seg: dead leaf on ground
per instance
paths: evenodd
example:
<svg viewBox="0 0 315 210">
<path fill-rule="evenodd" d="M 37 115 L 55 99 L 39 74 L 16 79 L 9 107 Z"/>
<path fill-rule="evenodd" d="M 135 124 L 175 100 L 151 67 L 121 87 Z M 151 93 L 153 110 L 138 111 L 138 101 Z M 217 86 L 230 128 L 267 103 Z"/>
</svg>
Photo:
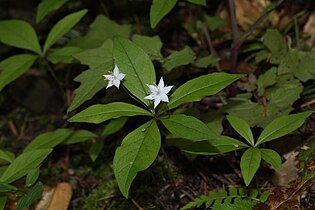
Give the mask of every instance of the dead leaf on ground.
<svg viewBox="0 0 315 210">
<path fill-rule="evenodd" d="M 295 180 L 299 177 L 298 174 L 299 170 L 297 167 L 297 162 L 296 158 L 299 153 L 295 151 L 291 151 L 291 152 L 283 156 L 287 159 L 286 160 L 282 165 L 282 169 L 280 171 L 276 171 L 272 179 L 272 182 L 276 185 L 278 186 L 289 187 L 289 183 Z"/>
<path fill-rule="evenodd" d="M 37 205 L 35 210 L 67 210 L 72 196 L 72 188 L 70 184 L 68 183 L 60 183 L 53 189 L 48 189 L 44 191 L 41 201 Z"/>
</svg>

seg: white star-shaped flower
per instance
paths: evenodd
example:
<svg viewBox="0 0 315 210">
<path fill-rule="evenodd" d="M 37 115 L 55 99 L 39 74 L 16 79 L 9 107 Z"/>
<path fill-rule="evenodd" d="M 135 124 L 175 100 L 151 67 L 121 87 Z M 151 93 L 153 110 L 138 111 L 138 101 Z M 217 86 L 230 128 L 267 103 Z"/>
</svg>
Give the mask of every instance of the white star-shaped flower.
<svg viewBox="0 0 315 210">
<path fill-rule="evenodd" d="M 151 94 L 145 97 L 145 99 L 152 100 L 154 100 L 154 108 L 156 108 L 162 100 L 164 102 L 169 102 L 167 94 L 168 94 L 173 86 L 164 86 L 163 76 L 160 80 L 158 86 L 154 85 L 147 85 L 149 88 L 151 92 Z"/>
<path fill-rule="evenodd" d="M 107 74 L 103 75 L 105 79 L 109 80 L 108 84 L 106 88 L 108 88 L 114 85 L 115 86 L 118 88 L 119 88 L 120 83 L 126 75 L 127 74 L 120 73 L 119 69 L 117 65 L 115 65 L 113 72 L 111 74 Z"/>
</svg>

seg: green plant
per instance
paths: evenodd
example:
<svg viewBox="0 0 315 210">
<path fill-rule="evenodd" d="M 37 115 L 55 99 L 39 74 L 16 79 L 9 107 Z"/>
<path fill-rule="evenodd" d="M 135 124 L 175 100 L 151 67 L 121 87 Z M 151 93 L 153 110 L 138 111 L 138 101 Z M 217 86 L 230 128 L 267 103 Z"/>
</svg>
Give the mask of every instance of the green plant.
<svg viewBox="0 0 315 210">
<path fill-rule="evenodd" d="M 227 189 L 229 190 L 222 189 L 217 192 L 212 191 L 207 195 L 203 195 L 191 201 L 180 209 L 183 210 L 190 209 L 196 207 L 200 207 L 204 204 L 206 209 L 234 209 L 251 210 L 256 204 L 264 202 L 268 199 L 268 192 L 263 192 L 258 198 L 258 190 L 254 189 L 252 190 L 248 190 L 245 188 L 237 188 L 231 187 Z"/>
<path fill-rule="evenodd" d="M 67 62 L 68 60 L 72 60 L 71 54 L 80 51 L 80 49 L 72 47 L 62 48 L 56 51 L 49 51 L 52 46 L 76 24 L 87 13 L 85 9 L 68 15 L 54 25 L 48 34 L 43 47 L 40 47 L 38 38 L 34 29 L 29 23 L 21 20 L 8 20 L 0 21 L 0 42 L 15 47 L 28 50 L 34 52 L 31 54 L 28 53 L 24 54 L 14 55 L 0 62 L 0 91 L 11 82 L 19 77 L 33 65 L 37 59 L 44 58 L 53 63 L 63 62 Z"/>
</svg>

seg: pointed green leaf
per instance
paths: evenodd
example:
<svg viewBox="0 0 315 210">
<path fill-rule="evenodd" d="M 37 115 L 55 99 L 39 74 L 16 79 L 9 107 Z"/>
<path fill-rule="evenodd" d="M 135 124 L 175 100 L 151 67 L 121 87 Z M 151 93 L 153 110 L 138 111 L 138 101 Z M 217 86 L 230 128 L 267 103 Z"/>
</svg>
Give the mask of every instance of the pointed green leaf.
<svg viewBox="0 0 315 210">
<path fill-rule="evenodd" d="M 152 85 L 156 82 L 155 73 L 154 67 L 151 60 L 148 55 L 144 51 L 144 50 L 134 43 L 127 39 L 119 37 L 115 37 L 113 41 L 114 43 L 113 55 L 115 60 L 116 65 L 117 65 L 122 73 L 126 74 L 123 84 L 130 92 L 145 104 L 148 105 L 150 100 L 143 99 L 150 94 L 149 89 L 146 84 L 152 84 Z"/>
<path fill-rule="evenodd" d="M 164 60 L 163 67 L 167 70 L 169 71 L 173 69 L 174 68 L 192 63 L 195 59 L 196 57 L 194 52 L 190 47 L 186 46 L 185 48 L 179 51 L 176 51 L 171 54 L 166 58 Z"/>
<path fill-rule="evenodd" d="M 254 145 L 254 140 L 253 135 L 250 128 L 249 124 L 244 120 L 236 116 L 230 115 L 229 116 L 228 114 L 227 119 L 233 128 L 245 139 L 252 145 Z"/>
<path fill-rule="evenodd" d="M 18 200 L 16 206 L 16 210 L 22 210 L 28 207 L 29 206 L 38 199 L 40 198 L 43 192 L 44 188 L 43 184 L 40 182 L 38 182 L 35 186 L 27 190 L 25 194 Z"/>
<path fill-rule="evenodd" d="M 238 79 L 244 76 L 239 74 L 216 73 L 205 75 L 191 80 L 187 82 L 181 86 L 177 89 L 175 91 L 170 97 L 170 101 L 168 104 L 169 110 L 176 107 L 183 103 L 187 102 L 200 101 L 203 97 L 215 94 L 222 90 L 224 88 Z"/>
<path fill-rule="evenodd" d="M 277 30 L 273 29 L 268 29 L 262 39 L 263 40 L 263 44 L 270 50 L 271 54 L 271 58 L 270 62 L 273 63 L 280 63 L 288 52 L 288 47 L 286 42 L 284 38 L 281 33 Z"/>
<path fill-rule="evenodd" d="M 75 59 L 74 58 L 72 55 L 82 52 L 82 51 L 80 48 L 76 47 L 64 47 L 52 51 L 52 52 L 48 54 L 47 59 L 54 64 L 61 63 L 73 63 Z"/>
<path fill-rule="evenodd" d="M 18 190 L 19 189 L 14 186 L 6 183 L 0 182 L 0 193 L 13 191 L 13 192 Z"/>
<path fill-rule="evenodd" d="M 0 91 L 8 84 L 16 79 L 20 76 L 31 67 L 37 58 L 37 56 L 26 54 L 23 54 L 19 55 L 15 55 L 8 58 L 0 62 Z"/>
<path fill-rule="evenodd" d="M 93 162 L 97 159 L 100 154 L 102 150 L 104 145 L 104 141 L 98 140 L 94 143 L 93 143 L 89 150 L 89 155 L 91 159 Z"/>
<path fill-rule="evenodd" d="M 5 195 L 0 195 L 0 210 L 4 210 L 5 209 L 5 205 L 7 200 L 7 196 Z"/>
<path fill-rule="evenodd" d="M 83 37 L 74 38 L 70 40 L 69 39 L 68 45 L 74 46 L 78 47 L 82 49 L 92 49 L 100 47 L 104 41 L 111 39 L 115 36 L 119 36 L 127 38 L 129 37 L 131 30 L 131 25 L 121 25 L 111 20 L 107 17 L 103 15 L 98 15 L 94 21 L 90 26 L 87 34 Z"/>
<path fill-rule="evenodd" d="M 12 152 L 0 150 L 0 160 L 1 160 L 11 163 L 15 158 L 15 156 Z"/>
<path fill-rule="evenodd" d="M 163 124 L 171 133 L 177 137 L 179 137 L 196 141 L 217 139 L 219 138 L 208 126 L 198 119 L 194 117 L 185 115 L 183 114 L 174 114 L 162 119 L 161 120 Z"/>
<path fill-rule="evenodd" d="M 153 4 L 151 5 L 150 12 L 150 20 L 151 28 L 155 28 L 156 26 L 161 20 L 164 16 L 170 12 L 175 5 L 177 1 L 178 0 L 153 0 Z"/>
<path fill-rule="evenodd" d="M 41 54 L 41 50 L 40 47 L 36 33 L 33 28 L 30 24 L 24 21 L 20 20 L 7 20 L 3 21 L 0 21 L 0 42 L 2 42 L 9 45 L 20 48 L 30 50 L 38 54 Z"/>
<path fill-rule="evenodd" d="M 75 115 L 68 120 L 70 122 L 81 122 L 96 123 L 100 123 L 110 119 L 112 119 L 124 116 L 132 116 L 143 115 L 150 116 L 153 114 L 148 111 L 139 107 L 127 103 L 119 102 L 112 102 L 114 103 L 104 104 L 99 104 L 91 106 L 88 108 Z"/>
<path fill-rule="evenodd" d="M 208 56 L 200 58 L 199 59 L 195 61 L 194 65 L 197 67 L 202 68 L 208 68 L 210 66 L 215 66 L 218 62 L 221 59 L 217 56 L 213 55 L 208 55 Z"/>
<path fill-rule="evenodd" d="M 113 162 L 113 166 L 116 179 L 121 192 L 127 198 L 129 193 L 129 189 L 133 180 L 136 176 L 138 172 L 146 169 L 153 163 L 157 156 L 160 148 L 161 142 L 161 138 L 159 130 L 155 121 L 150 121 L 141 126 L 127 135 L 124 139 L 120 147 L 116 150 Z"/>
<path fill-rule="evenodd" d="M 268 163 L 272 165 L 275 169 L 280 170 L 281 170 L 282 166 L 282 161 L 280 155 L 275 151 L 271 149 L 260 149 L 262 159 L 266 161 Z"/>
<path fill-rule="evenodd" d="M 251 147 L 245 151 L 241 158 L 240 167 L 241 167 L 241 171 L 244 181 L 247 187 L 249 185 L 253 177 L 258 169 L 260 165 L 261 159 L 261 154 L 259 149 L 254 147 Z"/>
<path fill-rule="evenodd" d="M 34 184 L 37 180 L 39 176 L 40 170 L 39 172 L 39 167 L 36 168 L 29 171 L 26 177 L 25 186 L 28 187 Z"/>
<path fill-rule="evenodd" d="M 25 152 L 20 155 L 13 161 L 2 175 L 0 178 L 0 182 L 10 183 L 17 180 L 25 175 L 31 170 L 38 167 L 43 161 L 52 151 L 52 149 L 36 149 L 38 150 L 34 150 L 27 152 Z"/>
<path fill-rule="evenodd" d="M 112 40 L 106 40 L 101 47 L 95 49 L 85 50 L 84 52 L 73 55 L 77 59 L 83 64 L 87 65 L 91 68 L 84 71 L 78 76 L 74 80 L 81 83 L 80 87 L 79 87 L 74 91 L 75 95 L 71 104 L 67 111 L 69 112 L 72 111 L 81 105 L 81 104 L 90 99 L 99 91 L 103 88 L 106 87 L 107 83 L 104 79 L 103 75 L 107 72 L 112 70 L 114 68 L 113 63 L 113 58 L 112 54 L 113 44 Z"/>
<path fill-rule="evenodd" d="M 138 35 L 137 34 L 132 37 L 132 41 L 136 43 L 139 46 L 149 55 L 152 60 L 159 60 L 163 59 L 163 57 L 160 52 L 163 44 L 161 41 L 159 36 L 155 36 L 151 37 Z"/>
<path fill-rule="evenodd" d="M 308 112 L 304 112 L 297 114 L 287 115 L 279 117 L 274 120 L 270 123 L 268 124 L 259 137 L 256 143 L 256 145 L 258 145 L 262 143 L 270 141 L 283 136 L 290 133 L 295 130 L 299 128 L 304 122 L 313 112 L 311 111 L 306 111 Z"/>
<path fill-rule="evenodd" d="M 68 1 L 69 0 L 42 0 L 40 4 L 38 6 L 36 16 L 36 23 L 39 23 L 46 15 L 55 10 L 59 9 L 62 5 Z"/>
<path fill-rule="evenodd" d="M 128 117 L 119 117 L 121 118 L 114 119 L 109 122 L 106 126 L 101 135 L 103 137 L 108 136 L 117 132 L 124 126 L 128 119 Z"/>
<path fill-rule="evenodd" d="M 184 151 L 191 154 L 202 155 L 212 155 L 221 154 L 249 147 L 249 146 L 240 141 L 227 136 L 221 136 L 219 139 L 211 140 L 197 141 L 199 142 L 193 141 L 179 141 L 176 143 L 173 142 L 174 145 L 179 145 L 178 147 L 180 148 Z"/>
<path fill-rule="evenodd" d="M 78 23 L 83 16 L 87 13 L 87 10 L 85 9 L 68 15 L 55 24 L 51 30 L 50 31 L 45 42 L 44 47 L 44 52 L 45 52 L 54 44 L 65 34 L 77 23 Z"/>
<path fill-rule="evenodd" d="M 187 0 L 190 2 L 194 4 L 205 6 L 207 5 L 206 0 Z"/>
<path fill-rule="evenodd" d="M 73 132 L 73 130 L 69 129 L 56 129 L 55 131 L 43 133 L 38 136 L 29 144 L 27 146 L 24 150 L 24 152 L 33 151 L 31 150 L 40 149 L 48 149 L 52 148 L 56 146 L 68 138 Z"/>
<path fill-rule="evenodd" d="M 92 139 L 97 137 L 97 135 L 87 130 L 77 130 L 73 132 L 66 138 L 66 140 L 62 143 L 67 144 L 72 144 L 84 142 Z"/>
</svg>

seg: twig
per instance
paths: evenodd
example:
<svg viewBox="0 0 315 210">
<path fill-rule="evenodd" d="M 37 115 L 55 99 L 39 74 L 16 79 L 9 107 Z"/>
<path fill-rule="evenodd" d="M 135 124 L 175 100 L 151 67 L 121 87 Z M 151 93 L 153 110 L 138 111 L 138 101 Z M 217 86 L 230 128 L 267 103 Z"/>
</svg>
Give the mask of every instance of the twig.
<svg viewBox="0 0 315 210">
<path fill-rule="evenodd" d="M 203 28 L 203 30 L 207 43 L 208 46 L 211 54 L 216 56 L 217 54 L 217 53 L 214 47 L 213 46 L 210 34 L 209 33 L 207 26 L 205 25 Z M 218 61 L 216 64 L 216 67 L 218 71 L 222 71 L 222 69 L 221 69 Z"/>
<path fill-rule="evenodd" d="M 130 200 L 134 203 L 133 204 L 139 209 L 137 210 L 145 210 L 133 199 Z"/>
</svg>

